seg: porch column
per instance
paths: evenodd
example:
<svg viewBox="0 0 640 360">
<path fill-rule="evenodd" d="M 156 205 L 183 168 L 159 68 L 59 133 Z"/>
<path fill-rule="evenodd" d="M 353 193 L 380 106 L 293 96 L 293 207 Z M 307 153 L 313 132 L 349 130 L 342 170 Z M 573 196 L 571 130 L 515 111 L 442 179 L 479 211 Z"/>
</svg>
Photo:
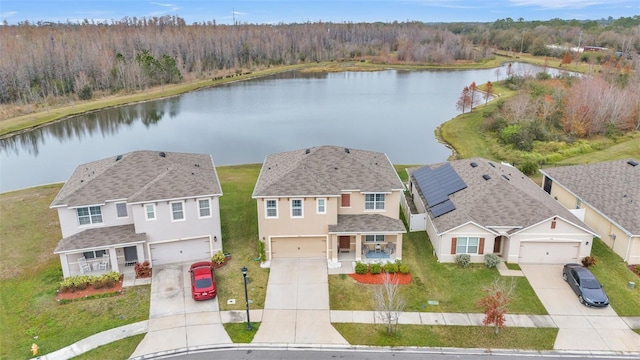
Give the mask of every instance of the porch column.
<svg viewBox="0 0 640 360">
<path fill-rule="evenodd" d="M 110 247 L 108 250 L 109 255 L 109 259 L 111 270 L 112 271 L 116 272 L 120 272 L 119 270 L 117 258 L 117 252 L 115 248 L 116 247 Z"/>
<path fill-rule="evenodd" d="M 362 260 L 361 256 L 362 252 L 362 247 L 361 234 L 357 234 L 355 235 L 356 245 L 356 250 L 355 259 L 356 261 L 360 261 Z"/>
<path fill-rule="evenodd" d="M 338 236 L 335 234 L 330 234 L 329 237 L 331 253 L 331 259 L 334 263 L 338 261 Z"/>
<path fill-rule="evenodd" d="M 138 243 L 137 245 L 136 243 L 137 261 L 141 263 L 143 263 L 146 259 L 143 243 Z"/>
<path fill-rule="evenodd" d="M 60 254 L 59 254 L 61 265 L 62 270 L 63 274 L 63 278 L 66 278 L 71 276 L 67 256 L 67 254 L 63 253 Z"/>
<path fill-rule="evenodd" d="M 404 234 L 400 233 L 397 235 L 396 248 L 396 258 L 397 260 L 401 260 L 402 256 L 402 243 L 403 235 Z"/>
</svg>

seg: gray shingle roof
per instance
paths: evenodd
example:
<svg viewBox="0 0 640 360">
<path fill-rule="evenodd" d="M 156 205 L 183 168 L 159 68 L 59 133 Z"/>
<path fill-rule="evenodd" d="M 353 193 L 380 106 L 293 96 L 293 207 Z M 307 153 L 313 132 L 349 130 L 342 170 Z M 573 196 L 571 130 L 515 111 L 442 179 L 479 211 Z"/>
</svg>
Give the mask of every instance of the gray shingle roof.
<svg viewBox="0 0 640 360">
<path fill-rule="evenodd" d="M 435 218 L 429 213 L 439 233 L 448 231 L 471 221 L 485 227 L 511 227 L 510 233 L 533 225 L 554 216 L 559 216 L 583 228 L 592 230 L 527 177 L 514 167 L 494 162 L 481 158 L 474 158 L 449 162 L 455 171 L 468 187 L 449 196 L 457 209 Z M 443 164 L 428 165 L 433 168 L 437 168 Z M 490 175 L 490 180 L 484 180 L 483 175 Z M 408 169 L 411 177 L 416 169 Z M 476 167 L 471 166 L 472 161 L 476 163 Z M 426 202 L 420 191 L 421 199 Z"/>
<path fill-rule="evenodd" d="M 552 168 L 541 170 L 541 172 L 566 188 L 586 203 L 597 209 L 628 231 L 635 235 L 640 235 L 640 165 L 632 166 L 626 163 L 632 159 L 620 160 L 581 165 Z"/>
<path fill-rule="evenodd" d="M 393 190 L 401 190 L 405 188 L 385 153 L 353 149 L 348 149 L 348 153 L 343 147 L 331 146 L 321 146 L 308 149 L 304 149 L 274 154 L 267 156 L 264 162 L 253 193 L 253 197 L 286 196 L 339 195 L 342 190 L 358 190 L 364 192 L 389 192 Z"/>
<path fill-rule="evenodd" d="M 125 199 L 129 203 L 200 196 L 221 195 L 221 190 L 215 168 L 210 155 L 166 152 L 163 158 L 158 151 L 134 151 L 118 156 L 111 157 L 78 166 L 51 204 L 51 207 L 64 206 L 74 207 L 86 205 L 101 204 L 109 200 Z"/>
<path fill-rule="evenodd" d="M 135 233 L 135 228 L 133 224 L 128 225 L 114 226 L 109 227 L 91 228 L 62 239 L 55 248 L 54 253 L 56 254 L 71 251 L 77 251 L 88 250 L 99 247 L 106 247 L 114 245 L 121 245 L 138 243 L 146 241 L 146 233 Z"/>
<path fill-rule="evenodd" d="M 354 233 L 358 232 L 365 233 L 380 233 L 384 232 L 401 233 L 407 232 L 402 221 L 398 219 L 394 219 L 380 214 L 356 214 L 354 215 L 338 215 L 337 220 L 337 224 L 333 225 L 329 225 L 329 233 Z"/>
</svg>

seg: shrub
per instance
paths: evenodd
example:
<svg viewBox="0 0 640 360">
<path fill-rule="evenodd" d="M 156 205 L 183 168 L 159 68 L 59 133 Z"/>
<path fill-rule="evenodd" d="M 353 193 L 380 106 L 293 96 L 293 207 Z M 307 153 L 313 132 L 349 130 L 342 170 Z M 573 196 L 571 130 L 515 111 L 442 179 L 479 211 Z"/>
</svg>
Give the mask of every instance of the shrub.
<svg viewBox="0 0 640 360">
<path fill-rule="evenodd" d="M 468 254 L 457 254 L 455 258 L 455 262 L 462 267 L 466 267 L 465 268 L 470 264 L 470 255 Z"/>
<path fill-rule="evenodd" d="M 144 263 L 137 262 L 134 267 L 134 270 L 136 274 L 136 277 L 147 277 L 151 275 L 151 271 L 150 264 L 148 261 L 142 262 Z"/>
<path fill-rule="evenodd" d="M 266 255 L 265 244 L 263 241 L 259 240 L 258 239 L 257 247 L 259 259 L 262 262 L 266 261 Z"/>
<path fill-rule="evenodd" d="M 586 256 L 586 257 L 582 259 L 582 262 L 583 266 L 587 267 L 587 268 L 591 266 L 596 265 L 597 261 L 594 257 L 590 256 Z"/>
<path fill-rule="evenodd" d="M 640 264 L 636 265 L 635 266 L 635 273 L 640 275 Z"/>
<path fill-rule="evenodd" d="M 518 169 L 524 174 L 528 176 L 535 175 L 538 171 L 538 165 L 534 162 L 529 160 L 525 162 Z"/>
<path fill-rule="evenodd" d="M 225 259 L 225 257 L 224 253 L 220 250 L 212 256 L 212 262 L 213 262 L 219 265 L 223 263 Z"/>
<path fill-rule="evenodd" d="M 382 268 L 380 264 L 378 263 L 374 263 L 370 265 L 370 270 L 371 274 L 380 274 L 382 270 Z"/>
<path fill-rule="evenodd" d="M 405 274 L 405 275 L 409 273 L 409 269 L 408 265 L 404 264 L 400 264 L 402 265 L 399 265 L 399 271 L 401 274 Z"/>
<path fill-rule="evenodd" d="M 383 268 L 386 273 L 388 273 L 392 274 L 398 272 L 399 266 L 395 263 L 389 263 L 391 262 L 384 264 Z"/>
<path fill-rule="evenodd" d="M 485 254 L 484 257 L 485 265 L 489 268 L 493 268 L 497 266 L 500 262 L 501 261 L 499 257 L 496 255 L 491 253 L 489 254 Z"/>
<path fill-rule="evenodd" d="M 357 261 L 355 267 L 355 272 L 358 274 L 366 274 L 368 270 L 368 265 L 359 261 Z"/>
<path fill-rule="evenodd" d="M 78 93 L 78 98 L 81 100 L 90 100 L 92 97 L 92 90 L 90 86 L 88 85 L 83 86 Z"/>
</svg>

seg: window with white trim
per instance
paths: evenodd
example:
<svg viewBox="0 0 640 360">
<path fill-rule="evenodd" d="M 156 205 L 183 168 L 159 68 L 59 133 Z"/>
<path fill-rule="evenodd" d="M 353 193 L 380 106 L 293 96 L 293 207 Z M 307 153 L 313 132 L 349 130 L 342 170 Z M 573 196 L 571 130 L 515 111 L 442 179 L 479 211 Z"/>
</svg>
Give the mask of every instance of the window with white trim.
<svg viewBox="0 0 640 360">
<path fill-rule="evenodd" d="M 207 218 L 211 217 L 211 206 L 210 199 L 199 199 L 198 202 L 199 214 L 199 218 Z"/>
<path fill-rule="evenodd" d="M 479 247 L 479 237 L 458 237 L 456 245 L 456 254 L 477 254 Z"/>
<path fill-rule="evenodd" d="M 324 198 L 319 198 L 316 200 L 317 206 L 317 213 L 320 214 L 326 214 L 326 199 Z"/>
<path fill-rule="evenodd" d="M 291 199 L 290 201 L 291 215 L 292 218 L 302 218 L 303 216 L 303 200 L 301 199 Z"/>
<path fill-rule="evenodd" d="M 128 217 L 127 208 L 127 204 L 124 202 L 120 203 L 116 203 L 116 208 L 117 218 L 126 218 Z"/>
<path fill-rule="evenodd" d="M 365 210 L 384 210 L 385 204 L 385 194 L 365 194 Z"/>
<path fill-rule="evenodd" d="M 170 203 L 171 209 L 172 222 L 173 221 L 181 221 L 185 220 L 184 208 L 184 204 L 180 201 L 181 202 L 174 202 Z"/>
<path fill-rule="evenodd" d="M 93 259 L 100 258 L 107 254 L 106 250 L 97 250 L 93 251 L 89 251 L 83 252 L 83 257 L 84 255 L 85 259 Z"/>
<path fill-rule="evenodd" d="M 101 206 L 91 206 L 89 207 L 77 208 L 77 214 L 79 225 L 83 225 L 94 224 L 103 222 L 101 211 Z"/>
<path fill-rule="evenodd" d="M 278 216 L 278 209 L 277 204 L 278 206 L 278 201 L 274 199 L 270 199 L 265 201 L 265 208 L 266 218 L 277 218 Z"/>
<path fill-rule="evenodd" d="M 385 236 L 383 235 L 365 235 L 365 242 L 384 242 L 385 240 Z"/>
<path fill-rule="evenodd" d="M 156 220 L 156 212 L 155 205 L 153 204 L 145 204 L 144 209 L 145 207 L 145 217 L 147 221 L 152 220 Z"/>
</svg>

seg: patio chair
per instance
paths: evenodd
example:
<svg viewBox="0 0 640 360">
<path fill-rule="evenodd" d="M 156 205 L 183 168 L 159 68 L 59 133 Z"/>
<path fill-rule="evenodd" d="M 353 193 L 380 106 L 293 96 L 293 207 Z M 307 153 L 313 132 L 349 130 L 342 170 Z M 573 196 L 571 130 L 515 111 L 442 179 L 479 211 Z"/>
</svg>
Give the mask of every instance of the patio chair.
<svg viewBox="0 0 640 360">
<path fill-rule="evenodd" d="M 87 262 L 85 257 L 82 257 L 78 259 L 78 262 L 81 274 L 85 274 L 87 272 L 91 272 L 91 267 Z"/>
<path fill-rule="evenodd" d="M 105 255 L 107 254 L 103 255 L 101 260 L 98 265 L 98 270 L 107 270 L 109 267 L 109 255 Z"/>
</svg>

